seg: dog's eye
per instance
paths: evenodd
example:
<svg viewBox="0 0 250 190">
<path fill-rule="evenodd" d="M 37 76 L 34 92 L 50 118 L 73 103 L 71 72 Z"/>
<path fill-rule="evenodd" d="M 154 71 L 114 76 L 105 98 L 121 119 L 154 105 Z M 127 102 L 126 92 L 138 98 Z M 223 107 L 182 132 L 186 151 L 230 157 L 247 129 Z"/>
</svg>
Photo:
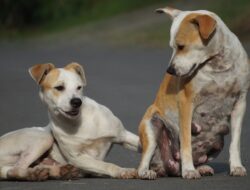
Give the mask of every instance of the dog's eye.
<svg viewBox="0 0 250 190">
<path fill-rule="evenodd" d="M 182 50 L 186 47 L 184 45 L 177 45 L 178 50 Z"/>
<path fill-rule="evenodd" d="M 64 86 L 61 85 L 59 86 L 54 87 L 55 89 L 59 91 L 63 91 L 65 89 Z"/>
<path fill-rule="evenodd" d="M 77 90 L 81 90 L 82 86 L 78 86 L 77 89 Z"/>
</svg>

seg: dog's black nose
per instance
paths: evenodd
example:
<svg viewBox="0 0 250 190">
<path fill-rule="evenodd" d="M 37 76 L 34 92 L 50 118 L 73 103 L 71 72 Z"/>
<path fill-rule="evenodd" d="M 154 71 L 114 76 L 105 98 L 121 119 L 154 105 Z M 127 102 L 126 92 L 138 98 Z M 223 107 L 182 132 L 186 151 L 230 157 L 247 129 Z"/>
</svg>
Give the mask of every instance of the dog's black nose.
<svg viewBox="0 0 250 190">
<path fill-rule="evenodd" d="M 70 103 L 73 108 L 79 108 L 82 104 L 82 100 L 79 98 L 75 98 L 71 99 Z"/>
<path fill-rule="evenodd" d="M 171 74 L 172 75 L 176 75 L 176 71 L 174 67 L 172 66 L 171 66 L 167 69 L 167 73 Z"/>
</svg>

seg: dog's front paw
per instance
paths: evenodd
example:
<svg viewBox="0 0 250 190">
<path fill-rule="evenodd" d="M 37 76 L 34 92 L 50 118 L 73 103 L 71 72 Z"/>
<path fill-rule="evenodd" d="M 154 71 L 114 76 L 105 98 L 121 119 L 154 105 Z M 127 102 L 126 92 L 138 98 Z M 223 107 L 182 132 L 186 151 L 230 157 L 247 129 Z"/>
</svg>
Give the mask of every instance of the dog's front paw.
<svg viewBox="0 0 250 190">
<path fill-rule="evenodd" d="M 140 179 L 142 179 L 153 180 L 157 178 L 157 173 L 155 171 L 151 170 L 141 170 L 143 171 L 138 171 L 138 175 Z"/>
<path fill-rule="evenodd" d="M 201 176 L 210 176 L 214 175 L 214 171 L 213 168 L 207 165 L 204 165 L 197 167 L 197 169 L 199 172 Z"/>
<path fill-rule="evenodd" d="M 64 180 L 77 179 L 81 177 L 82 177 L 82 171 L 79 169 L 69 164 L 67 164 L 65 165 L 60 167 L 60 176 L 59 178 Z"/>
<path fill-rule="evenodd" d="M 233 166 L 235 167 L 231 167 L 230 171 L 230 175 L 232 176 L 236 176 L 241 177 L 242 176 L 246 176 L 247 174 L 245 167 L 241 166 Z"/>
<path fill-rule="evenodd" d="M 133 179 L 138 178 L 138 174 L 136 169 L 132 168 L 124 168 L 121 172 L 118 177 L 120 179 Z"/>
<path fill-rule="evenodd" d="M 184 170 L 182 172 L 182 177 L 185 179 L 197 179 L 201 178 L 201 177 L 200 173 L 196 170 L 195 169 L 191 170 L 188 169 Z"/>
</svg>

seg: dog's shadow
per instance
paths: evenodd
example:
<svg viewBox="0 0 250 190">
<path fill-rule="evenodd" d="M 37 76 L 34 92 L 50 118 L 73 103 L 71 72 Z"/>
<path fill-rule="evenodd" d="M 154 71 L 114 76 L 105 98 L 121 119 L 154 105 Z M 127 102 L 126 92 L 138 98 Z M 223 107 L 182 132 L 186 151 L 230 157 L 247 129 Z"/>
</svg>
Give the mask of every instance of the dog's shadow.
<svg viewBox="0 0 250 190">
<path fill-rule="evenodd" d="M 212 162 L 212 163 L 207 164 L 213 168 L 215 173 L 228 173 L 229 169 L 229 164 L 227 163 L 216 162 Z"/>
</svg>

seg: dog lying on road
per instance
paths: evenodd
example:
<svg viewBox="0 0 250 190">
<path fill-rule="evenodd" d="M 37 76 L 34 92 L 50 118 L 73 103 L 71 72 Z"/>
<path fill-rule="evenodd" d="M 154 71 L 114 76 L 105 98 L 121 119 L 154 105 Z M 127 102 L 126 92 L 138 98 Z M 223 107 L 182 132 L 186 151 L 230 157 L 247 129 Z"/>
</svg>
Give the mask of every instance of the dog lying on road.
<svg viewBox="0 0 250 190">
<path fill-rule="evenodd" d="M 230 174 L 233 176 L 246 176 L 246 170 L 242 164 L 240 152 L 240 141 L 242 122 L 246 107 L 246 98 L 249 86 L 250 78 L 250 65 L 248 61 L 248 57 L 239 40 L 228 28 L 216 14 L 208 11 L 182 11 L 170 8 L 157 9 L 157 12 L 168 14 L 172 19 L 170 45 L 173 49 L 173 54 L 167 72 L 162 82 L 154 103 L 148 108 L 139 126 L 139 133 L 143 151 L 140 165 L 138 171 L 139 177 L 146 179 L 154 179 L 156 176 L 156 172 L 177 175 L 180 169 L 179 161 L 181 157 L 181 173 L 182 177 L 187 179 L 200 178 L 201 175 L 213 174 L 213 169 L 207 165 L 202 165 L 195 169 L 193 160 L 195 159 L 196 165 L 203 164 L 217 155 L 223 146 L 223 137 L 227 132 L 229 127 L 231 127 L 230 162 Z M 203 132 L 191 138 L 191 126 Z M 178 146 L 179 138 L 180 140 L 180 154 Z"/>
<path fill-rule="evenodd" d="M 43 128 L 38 127 L 21 129 L 7 134 L 0 138 L 0 179 L 43 180 L 51 176 L 58 178 L 62 177 L 62 170 L 66 170 L 68 175 L 72 176 L 78 175 L 74 167 L 70 167 L 66 164 L 71 164 L 80 169 L 85 173 L 95 174 L 99 176 L 108 176 L 116 178 L 133 178 L 137 176 L 137 172 L 135 169 L 123 168 L 111 163 L 104 162 L 103 160 L 114 143 L 120 144 L 129 149 L 137 151 L 139 144 L 139 137 L 126 130 L 119 119 L 106 107 L 83 95 L 83 87 L 87 85 L 83 68 L 78 63 L 72 63 L 63 68 L 55 68 L 53 64 L 42 64 L 33 66 L 29 71 L 31 76 L 40 87 L 40 96 L 43 102 L 47 105 L 49 114 L 50 121 L 47 127 Z M 45 160 L 38 165 L 32 168 L 30 166 L 47 152 L 49 155 Z M 53 164 L 47 164 L 52 161 Z"/>
</svg>

